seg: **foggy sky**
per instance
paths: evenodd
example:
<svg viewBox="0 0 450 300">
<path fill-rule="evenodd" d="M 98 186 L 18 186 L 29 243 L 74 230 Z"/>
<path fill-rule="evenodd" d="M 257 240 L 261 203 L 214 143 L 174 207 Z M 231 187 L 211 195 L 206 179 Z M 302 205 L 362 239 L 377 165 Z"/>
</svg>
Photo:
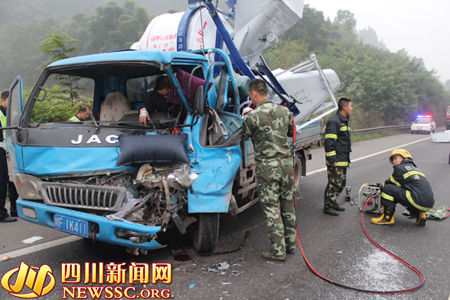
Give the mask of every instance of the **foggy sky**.
<svg viewBox="0 0 450 300">
<path fill-rule="evenodd" d="M 428 70 L 435 69 L 441 81 L 450 80 L 450 0 L 430 0 L 426 1 L 410 0 L 372 0 L 368 1 L 362 0 L 304 0 L 309 6 L 323 12 L 325 17 L 334 20 L 338 9 L 351 11 L 357 21 L 357 29 L 372 27 L 377 34 L 379 39 L 385 44 L 390 51 L 395 52 L 404 48 L 410 56 L 422 58 Z"/>
</svg>

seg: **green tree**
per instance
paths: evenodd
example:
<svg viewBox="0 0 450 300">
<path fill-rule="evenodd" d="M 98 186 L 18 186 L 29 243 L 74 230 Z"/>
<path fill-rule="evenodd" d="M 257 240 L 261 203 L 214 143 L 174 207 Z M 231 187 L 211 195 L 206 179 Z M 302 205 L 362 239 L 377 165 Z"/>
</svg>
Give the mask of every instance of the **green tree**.
<svg viewBox="0 0 450 300">
<path fill-rule="evenodd" d="M 353 126 L 357 128 L 365 128 L 386 125 L 403 124 L 408 121 L 419 112 L 427 112 L 439 115 L 445 105 L 448 105 L 449 97 L 433 71 L 427 71 L 421 59 L 410 57 L 406 51 L 402 50 L 397 53 L 367 45 L 358 40 L 355 28 L 356 22 L 352 13 L 348 11 L 339 11 L 334 21 L 325 20 L 322 13 L 305 5 L 303 18 L 280 38 L 279 44 L 268 49 L 265 54 L 268 64 L 273 68 L 281 67 L 286 68 L 307 59 L 308 52 L 316 52 L 322 68 L 330 68 L 335 70 L 343 84 L 344 88 L 336 93 L 336 97 L 347 96 L 354 100 Z M 376 37 L 376 33 L 371 31 L 372 37 Z"/>
<path fill-rule="evenodd" d="M 51 57 L 49 63 L 63 59 L 70 58 L 69 54 L 76 51 L 79 48 L 76 46 L 72 46 L 72 44 L 80 42 L 67 35 L 56 34 L 46 29 L 47 35 L 51 36 L 41 42 L 41 51 Z M 70 96 L 70 99 L 73 100 L 78 98 L 78 90 L 81 89 L 77 86 L 77 82 L 81 79 L 71 76 L 60 76 L 59 79 L 63 88 L 63 92 L 67 92 Z"/>
<path fill-rule="evenodd" d="M 41 51 L 47 55 L 50 56 L 50 60 L 45 66 L 55 61 L 67 58 L 69 58 L 71 53 L 79 49 L 77 46 L 73 46 L 70 44 L 78 43 L 79 41 L 67 35 L 62 35 L 56 34 L 50 31 L 51 30 L 46 30 L 46 33 L 51 36 L 41 42 Z"/>
<path fill-rule="evenodd" d="M 80 24 L 74 19 L 70 28 L 77 28 L 78 25 L 84 27 L 82 39 L 82 53 L 95 53 L 113 50 L 129 48 L 134 42 L 138 41 L 140 37 L 149 23 L 150 17 L 144 9 L 136 6 L 134 1 L 126 0 L 121 8 L 115 2 L 110 2 L 104 6 L 101 6 L 96 9 L 96 14 L 83 20 L 84 24 Z M 80 21 L 80 16 L 77 17 Z"/>
</svg>

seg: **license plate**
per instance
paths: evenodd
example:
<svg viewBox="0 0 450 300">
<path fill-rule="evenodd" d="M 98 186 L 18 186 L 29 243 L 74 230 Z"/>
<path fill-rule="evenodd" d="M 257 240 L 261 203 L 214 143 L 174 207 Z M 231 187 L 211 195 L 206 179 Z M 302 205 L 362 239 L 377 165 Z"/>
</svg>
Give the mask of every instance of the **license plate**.
<svg viewBox="0 0 450 300">
<path fill-rule="evenodd" d="M 88 222 L 83 220 L 78 219 L 57 214 L 55 214 L 54 217 L 54 227 L 55 229 L 82 236 L 87 238 L 89 233 L 88 226 Z"/>
</svg>

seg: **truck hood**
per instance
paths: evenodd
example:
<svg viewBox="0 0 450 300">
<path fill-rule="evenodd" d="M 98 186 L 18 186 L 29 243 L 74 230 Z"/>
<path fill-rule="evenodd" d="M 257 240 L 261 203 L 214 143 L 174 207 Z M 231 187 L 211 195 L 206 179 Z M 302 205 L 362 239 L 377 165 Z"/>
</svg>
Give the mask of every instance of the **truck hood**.
<svg viewBox="0 0 450 300">
<path fill-rule="evenodd" d="M 70 126 L 62 126 L 47 128 L 30 128 L 22 132 L 23 141 L 16 146 L 21 154 L 21 161 L 18 161 L 18 167 L 22 172 L 38 176 L 45 175 L 58 175 L 70 173 L 100 173 L 112 171 L 117 171 L 130 168 L 116 166 L 116 161 L 120 154 L 118 139 L 120 135 L 126 135 L 130 134 L 130 129 L 101 128 L 98 133 L 94 127 Z"/>
<path fill-rule="evenodd" d="M 23 160 L 23 172 L 37 176 L 50 175 L 75 174 L 89 174 L 111 172 L 123 170 L 130 168 L 116 166 L 116 161 L 119 155 L 119 147 L 98 147 L 88 148 L 82 147 L 78 148 L 60 147 L 39 147 L 27 146 L 22 148 Z"/>
</svg>

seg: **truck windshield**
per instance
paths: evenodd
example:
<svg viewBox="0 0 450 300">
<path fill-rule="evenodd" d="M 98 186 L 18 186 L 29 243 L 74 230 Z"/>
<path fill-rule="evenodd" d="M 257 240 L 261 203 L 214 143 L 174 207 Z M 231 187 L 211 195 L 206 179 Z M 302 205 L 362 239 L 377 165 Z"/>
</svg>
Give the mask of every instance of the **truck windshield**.
<svg viewBox="0 0 450 300">
<path fill-rule="evenodd" d="M 41 100 L 34 103 L 30 119 L 31 123 L 42 123 L 67 122 L 77 115 L 79 116 L 78 121 L 90 120 L 89 112 L 83 114 L 79 114 L 80 107 L 91 108 L 93 104 L 94 86 L 94 81 L 89 78 L 85 78 L 77 76 L 57 74 L 51 74 L 44 83 L 41 88 L 37 97 Z"/>
<path fill-rule="evenodd" d="M 70 66 L 66 68 L 59 68 L 51 71 L 49 75 L 38 83 L 39 89 L 34 91 L 30 98 L 33 102 L 27 107 L 26 122 L 31 126 L 40 126 L 46 123 L 64 123 L 73 122 L 77 124 L 101 126 L 131 126 L 136 127 L 147 126 L 156 129 L 169 129 L 184 125 L 189 108 L 185 106 L 182 97 L 187 100 L 187 106 L 192 106 L 196 91 L 199 86 L 206 86 L 201 65 L 193 65 L 171 66 L 174 72 L 174 77 L 159 66 L 151 63 L 127 62 L 113 62 Z M 147 124 L 143 124 L 139 119 L 140 110 L 145 107 L 149 115 Z"/>
</svg>

